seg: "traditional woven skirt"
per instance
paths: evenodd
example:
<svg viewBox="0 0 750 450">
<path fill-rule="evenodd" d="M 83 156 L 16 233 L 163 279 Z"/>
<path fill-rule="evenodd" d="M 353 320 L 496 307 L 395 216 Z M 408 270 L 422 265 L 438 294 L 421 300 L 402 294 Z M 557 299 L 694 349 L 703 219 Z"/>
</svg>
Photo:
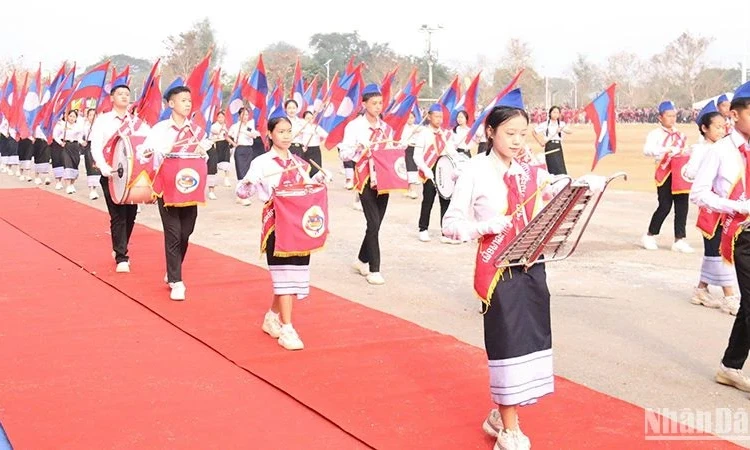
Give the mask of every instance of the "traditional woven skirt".
<svg viewBox="0 0 750 450">
<path fill-rule="evenodd" d="M 227 171 L 231 170 L 230 160 L 231 158 L 231 153 L 228 141 L 224 140 L 220 140 L 215 143 L 218 159 L 217 168 L 218 170 Z"/>
<path fill-rule="evenodd" d="M 63 174 L 63 179 L 74 180 L 78 178 L 81 153 L 81 147 L 79 143 L 74 141 L 66 141 L 66 146 L 62 149 L 63 165 L 64 169 Z"/>
<path fill-rule="evenodd" d="M 296 295 L 299 300 L 303 299 L 309 295 L 310 287 L 310 273 L 309 268 L 310 256 L 298 256 L 284 257 L 274 256 L 275 238 L 275 231 L 273 231 L 267 240 L 266 245 L 266 256 L 272 280 L 274 295 Z"/>
<path fill-rule="evenodd" d="M 514 267 L 506 270 L 503 279 L 498 283 L 484 317 L 484 334 L 490 374 L 490 388 L 492 400 L 497 404 L 506 406 L 531 404 L 541 397 L 554 391 L 553 365 L 551 342 L 550 303 L 550 294 L 547 286 L 544 264 L 535 264 L 526 272 L 521 268 Z"/>
<path fill-rule="evenodd" d="M 731 287 L 737 283 L 736 272 L 733 266 L 725 263 L 720 255 L 719 251 L 722 232 L 722 227 L 720 224 L 711 240 L 704 238 L 704 255 L 701 267 L 700 281 L 712 286 Z"/>
</svg>

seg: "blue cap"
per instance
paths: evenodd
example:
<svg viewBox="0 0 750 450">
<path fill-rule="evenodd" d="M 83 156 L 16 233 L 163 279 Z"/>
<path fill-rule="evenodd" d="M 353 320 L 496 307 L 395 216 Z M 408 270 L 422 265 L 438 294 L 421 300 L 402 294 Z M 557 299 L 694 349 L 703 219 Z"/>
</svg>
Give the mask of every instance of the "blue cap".
<svg viewBox="0 0 750 450">
<path fill-rule="evenodd" d="M 431 105 L 428 112 L 443 112 L 443 108 L 440 104 L 436 103 L 432 105 Z"/>
<path fill-rule="evenodd" d="M 497 106 L 502 106 L 514 108 L 524 110 L 524 105 L 521 90 L 520 88 L 516 88 L 509 92 L 499 100 Z"/>
<path fill-rule="evenodd" d="M 375 94 L 382 95 L 381 91 L 379 87 L 376 83 L 371 83 L 367 85 L 366 85 L 362 93 L 362 95 Z"/>
<path fill-rule="evenodd" d="M 722 94 L 717 98 L 716 103 L 717 105 L 722 103 L 730 101 L 727 95 L 726 94 Z"/>
<path fill-rule="evenodd" d="M 671 101 L 665 101 L 661 103 L 660 103 L 658 107 L 658 111 L 660 115 L 668 111 L 674 110 L 676 109 L 674 103 Z"/>
<path fill-rule="evenodd" d="M 700 126 L 701 119 L 707 114 L 714 112 L 718 112 L 716 105 L 716 103 L 712 100 L 707 103 L 700 111 L 696 119 L 696 124 Z"/>
<path fill-rule="evenodd" d="M 733 98 L 735 99 L 742 98 L 750 98 L 750 81 L 749 81 L 739 87 L 735 90 Z"/>
</svg>

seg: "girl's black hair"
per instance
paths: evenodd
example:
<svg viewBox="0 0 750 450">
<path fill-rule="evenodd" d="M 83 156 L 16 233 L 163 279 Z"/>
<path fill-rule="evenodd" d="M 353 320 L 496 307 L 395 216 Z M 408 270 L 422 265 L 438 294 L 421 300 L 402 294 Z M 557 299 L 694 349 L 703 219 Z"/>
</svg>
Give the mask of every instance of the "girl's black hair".
<svg viewBox="0 0 750 450">
<path fill-rule="evenodd" d="M 469 119 L 468 114 L 465 110 L 461 110 L 457 113 L 456 117 L 460 116 L 458 115 L 462 115 L 465 117 L 466 121 L 466 125 L 468 125 L 468 121 Z M 457 132 L 458 124 L 453 128 L 453 133 Z"/>
<path fill-rule="evenodd" d="M 285 116 L 278 116 L 280 117 L 275 117 L 269 120 L 267 126 L 269 134 L 271 133 L 280 122 L 284 121 L 286 122 L 291 126 L 292 124 L 289 118 Z"/>
<path fill-rule="evenodd" d="M 313 112 L 308 110 L 303 113 L 303 119 L 307 117 L 309 115 L 313 115 Z"/>
<path fill-rule="evenodd" d="M 487 116 L 484 123 L 486 138 L 487 136 L 487 148 L 486 155 L 489 155 L 493 148 L 492 135 L 488 130 L 490 129 L 494 130 L 504 123 L 518 116 L 525 118 L 526 122 L 529 123 L 529 117 L 525 110 L 503 106 L 499 106 L 494 108 L 493 108 Z"/>
<path fill-rule="evenodd" d="M 549 127 L 549 126 L 551 119 L 551 112 L 556 109 L 557 109 L 561 116 L 561 108 L 558 106 L 554 105 L 549 109 L 548 114 L 547 126 L 545 130 L 545 138 L 548 137 Z M 559 138 L 562 138 L 562 131 L 560 125 L 560 117 L 558 117 L 557 120 L 557 133 Z"/>
<path fill-rule="evenodd" d="M 284 104 L 284 109 L 286 109 L 290 103 L 294 103 L 296 107 L 300 108 L 299 107 L 298 103 L 293 99 L 288 99 Z"/>
</svg>

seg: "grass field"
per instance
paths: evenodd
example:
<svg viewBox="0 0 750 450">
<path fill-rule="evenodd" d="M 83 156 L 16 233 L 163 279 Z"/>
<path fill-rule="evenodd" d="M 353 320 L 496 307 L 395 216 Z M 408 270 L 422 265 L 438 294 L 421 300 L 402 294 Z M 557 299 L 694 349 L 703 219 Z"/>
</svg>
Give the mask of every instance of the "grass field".
<svg viewBox="0 0 750 450">
<path fill-rule="evenodd" d="M 646 192 L 655 192 L 654 173 L 655 165 L 653 159 L 643 155 L 643 147 L 647 133 L 656 128 L 657 124 L 618 124 L 616 128 L 617 148 L 616 153 L 605 157 L 598 164 L 594 173 L 601 175 L 610 175 L 616 172 L 623 171 L 628 174 L 628 182 L 618 183 L 616 189 Z M 566 163 L 569 174 L 574 177 L 589 173 L 593 162 L 595 134 L 592 125 L 576 125 L 572 127 L 573 134 L 567 135 L 563 144 Z M 699 135 L 696 125 L 691 124 L 679 124 L 677 128 L 688 135 L 688 146 L 697 142 Z M 340 163 L 335 152 L 324 152 L 324 158 L 328 167 L 339 167 Z M 526 140 L 536 154 L 544 151 L 534 140 L 530 133 Z"/>
</svg>

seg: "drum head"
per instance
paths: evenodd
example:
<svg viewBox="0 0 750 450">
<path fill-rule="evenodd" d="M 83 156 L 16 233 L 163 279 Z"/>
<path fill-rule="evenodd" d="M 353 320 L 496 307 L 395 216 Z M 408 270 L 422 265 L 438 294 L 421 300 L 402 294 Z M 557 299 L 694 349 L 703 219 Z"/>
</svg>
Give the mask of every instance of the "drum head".
<svg viewBox="0 0 750 450">
<path fill-rule="evenodd" d="M 124 199 L 127 192 L 127 188 L 130 178 L 131 164 L 129 156 L 131 153 L 126 139 L 118 138 L 114 144 L 112 164 L 113 172 L 110 178 L 111 194 L 112 200 L 116 203 L 121 203 Z"/>
<path fill-rule="evenodd" d="M 456 171 L 456 163 L 449 155 L 442 155 L 437 160 L 435 168 L 435 184 L 438 194 L 443 198 L 450 199 L 453 193 L 455 187 L 455 183 L 453 176 Z"/>
</svg>

